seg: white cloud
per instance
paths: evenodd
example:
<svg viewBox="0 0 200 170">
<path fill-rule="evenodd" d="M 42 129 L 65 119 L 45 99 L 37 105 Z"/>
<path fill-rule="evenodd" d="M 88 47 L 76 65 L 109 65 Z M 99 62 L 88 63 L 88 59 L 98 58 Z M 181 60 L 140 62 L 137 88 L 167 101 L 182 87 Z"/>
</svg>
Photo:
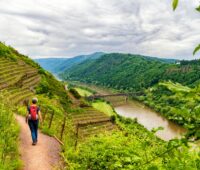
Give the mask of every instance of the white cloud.
<svg viewBox="0 0 200 170">
<path fill-rule="evenodd" d="M 192 52 L 195 46 L 200 43 L 200 14 L 193 9 L 199 4 L 199 0 L 184 0 L 180 1 L 180 5 L 174 13 L 171 8 L 171 0 L 91 0 L 41 0 L 14 0 L 10 1 L 4 0 L 0 0 L 0 40 L 15 47 L 21 52 L 33 57 L 44 56 L 67 56 L 69 57 L 81 54 L 90 53 L 97 51 L 114 52 L 124 52 L 142 54 L 151 56 L 166 57 L 193 59 Z M 199 53 L 196 57 L 200 57 Z"/>
</svg>

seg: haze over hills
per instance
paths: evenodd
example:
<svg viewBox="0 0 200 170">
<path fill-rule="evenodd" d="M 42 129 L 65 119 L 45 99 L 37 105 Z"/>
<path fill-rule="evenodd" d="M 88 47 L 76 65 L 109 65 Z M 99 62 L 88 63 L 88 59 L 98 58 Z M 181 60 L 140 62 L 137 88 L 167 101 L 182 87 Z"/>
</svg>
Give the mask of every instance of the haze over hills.
<svg viewBox="0 0 200 170">
<path fill-rule="evenodd" d="M 55 74 L 57 74 L 64 71 L 69 68 L 76 64 L 78 64 L 86 60 L 90 60 L 99 58 L 100 57 L 106 53 L 101 52 L 97 52 L 92 54 L 87 55 L 83 55 L 77 56 L 70 58 L 51 58 L 39 59 L 35 59 L 35 61 L 39 63 L 43 68 Z"/>
</svg>

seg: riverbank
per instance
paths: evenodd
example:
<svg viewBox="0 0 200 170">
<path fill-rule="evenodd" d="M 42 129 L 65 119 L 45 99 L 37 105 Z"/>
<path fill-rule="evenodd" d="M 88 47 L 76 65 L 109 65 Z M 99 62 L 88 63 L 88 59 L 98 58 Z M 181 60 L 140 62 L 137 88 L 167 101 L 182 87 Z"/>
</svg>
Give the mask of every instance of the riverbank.
<svg viewBox="0 0 200 170">
<path fill-rule="evenodd" d="M 149 131 L 141 125 L 134 119 L 127 119 L 121 116 L 116 116 L 115 123 L 119 129 L 112 131 L 110 130 L 102 132 L 97 132 L 94 134 L 90 132 L 91 136 L 84 139 L 86 140 L 79 140 L 78 145 L 74 151 L 74 146 L 70 147 L 68 146 L 69 138 L 65 138 L 65 149 L 64 156 L 67 160 L 70 169 L 136 169 L 140 170 L 156 168 L 157 169 L 176 169 L 184 166 L 184 169 L 191 169 L 198 158 L 196 150 L 194 152 L 190 152 L 188 147 L 186 147 L 183 140 L 172 140 L 168 142 L 160 139 L 154 135 L 156 133 Z M 101 103 L 106 104 L 102 100 L 98 101 L 95 101 L 97 105 L 97 110 L 102 108 L 102 111 L 111 110 L 106 108 L 108 106 L 112 107 L 108 104 L 103 106 Z M 72 117 L 82 114 L 84 115 L 85 110 L 87 114 L 87 107 L 80 110 L 82 112 L 74 112 Z M 180 158 L 174 162 L 174 157 Z M 90 114 L 91 119 L 95 119 Z M 84 100 L 82 97 L 80 100 Z M 74 140 L 71 137 L 70 140 Z M 196 166 L 195 169 L 194 170 L 198 169 Z M 71 88 L 69 85 L 69 89 Z"/>
<path fill-rule="evenodd" d="M 163 129 L 164 130 L 159 130 L 156 134 L 156 136 L 166 141 L 168 141 L 175 138 L 179 138 L 187 132 L 185 131 L 187 130 L 173 122 L 168 120 L 160 114 L 154 111 L 148 107 L 141 103 L 135 100 L 130 100 L 126 103 L 124 102 L 119 104 L 121 105 L 117 106 L 114 106 L 112 102 L 113 98 L 110 104 L 112 105 L 116 113 L 121 116 L 128 118 L 132 118 L 132 119 L 136 118 L 139 124 L 143 125 L 144 127 L 150 131 L 157 128 L 162 127 Z M 88 85 L 80 84 L 78 85 L 81 86 L 89 88 L 93 91 L 95 91 L 99 94 L 113 94 L 114 92 L 108 89 L 103 88 L 92 85 Z M 110 108 L 105 106 L 107 104 L 99 103 L 97 104 L 92 104 L 98 109 L 101 111 L 106 110 L 105 112 L 111 112 L 106 109 Z M 88 92 L 87 91 L 84 87 L 81 91 L 81 92 L 85 91 L 86 94 Z"/>
</svg>

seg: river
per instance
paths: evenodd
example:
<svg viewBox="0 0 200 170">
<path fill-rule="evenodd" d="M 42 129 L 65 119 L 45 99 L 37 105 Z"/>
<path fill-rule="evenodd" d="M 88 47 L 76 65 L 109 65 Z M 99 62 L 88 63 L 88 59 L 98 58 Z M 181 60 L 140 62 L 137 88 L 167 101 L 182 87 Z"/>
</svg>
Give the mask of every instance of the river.
<svg viewBox="0 0 200 170">
<path fill-rule="evenodd" d="M 186 131 L 184 128 L 178 125 L 173 122 L 168 120 L 164 117 L 161 114 L 157 113 L 143 104 L 135 100 L 132 100 L 119 106 L 115 106 L 114 108 L 117 114 L 129 118 L 137 118 L 138 122 L 139 123 L 149 130 L 151 130 L 154 128 L 163 127 L 164 129 L 157 132 L 156 135 L 160 138 L 166 141 L 176 138 L 180 138 Z M 98 87 L 93 85 L 87 85 L 81 84 L 81 86 L 85 86 L 95 91 L 100 94 L 111 94 L 114 93 L 110 90 L 103 88 Z"/>
<path fill-rule="evenodd" d="M 132 118 L 137 118 L 138 122 L 139 123 L 149 130 L 151 130 L 154 128 L 163 127 L 164 129 L 157 132 L 156 135 L 160 138 L 167 141 L 174 138 L 179 137 L 187 131 L 185 129 L 170 121 L 165 118 L 151 109 L 136 101 L 129 101 L 128 103 L 114 108 L 117 113 L 118 114 L 125 117 Z"/>
</svg>

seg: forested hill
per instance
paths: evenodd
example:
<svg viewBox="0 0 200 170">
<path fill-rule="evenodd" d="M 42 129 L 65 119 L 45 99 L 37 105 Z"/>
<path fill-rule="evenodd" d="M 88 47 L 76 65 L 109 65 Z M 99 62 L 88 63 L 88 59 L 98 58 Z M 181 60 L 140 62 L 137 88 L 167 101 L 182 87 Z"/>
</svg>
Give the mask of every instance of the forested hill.
<svg viewBox="0 0 200 170">
<path fill-rule="evenodd" d="M 138 55 L 124 54 L 114 53 L 112 54 L 107 54 L 96 60 L 91 61 L 87 60 L 79 64 L 74 66 L 67 70 L 62 74 L 62 77 L 67 80 L 74 80 L 97 84 L 121 90 L 126 90 L 130 91 L 137 90 L 141 90 L 149 87 L 157 83 L 161 80 L 170 80 L 181 83 L 185 85 L 193 85 L 199 81 L 200 77 L 200 69 L 198 64 L 195 65 L 185 61 L 180 62 L 180 64 L 174 64 L 169 62 L 165 62 L 168 60 L 159 60 L 158 58 L 154 58 L 146 57 Z"/>
<path fill-rule="evenodd" d="M 82 62 L 86 60 L 95 59 L 96 59 L 102 56 L 105 53 L 99 52 L 94 53 L 89 55 L 82 55 L 71 58 L 50 58 L 38 59 L 34 60 L 39 63 L 43 68 L 53 73 L 57 74 L 61 72 L 63 72 L 67 69 L 71 68 L 73 66 Z"/>
</svg>

